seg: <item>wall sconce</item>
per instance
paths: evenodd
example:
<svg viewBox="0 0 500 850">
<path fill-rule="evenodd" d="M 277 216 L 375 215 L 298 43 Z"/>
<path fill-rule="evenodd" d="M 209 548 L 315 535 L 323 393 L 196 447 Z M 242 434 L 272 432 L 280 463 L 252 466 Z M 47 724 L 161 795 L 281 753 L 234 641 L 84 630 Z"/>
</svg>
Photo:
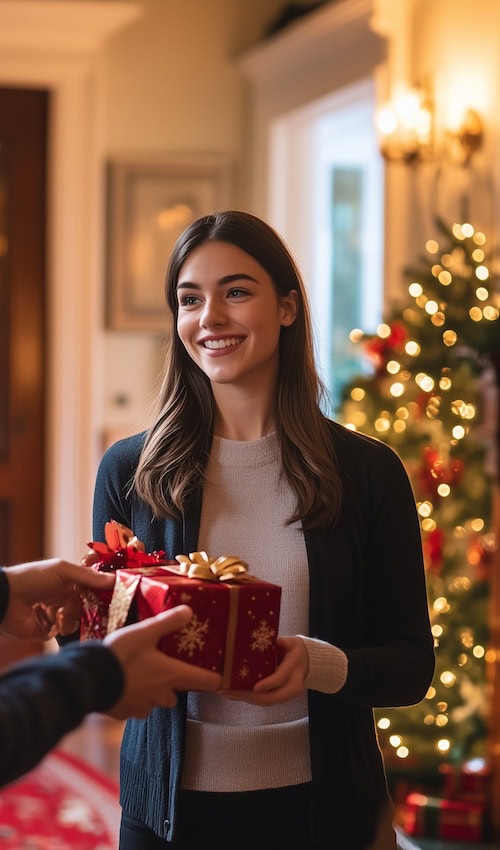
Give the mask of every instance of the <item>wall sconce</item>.
<svg viewBox="0 0 500 850">
<path fill-rule="evenodd" d="M 433 131 L 433 105 L 428 95 L 420 89 L 415 89 L 402 92 L 392 100 L 382 105 L 377 111 L 375 121 L 379 136 L 380 151 L 386 160 L 411 164 L 430 159 L 432 153 Z"/>
<path fill-rule="evenodd" d="M 379 137 L 380 151 L 386 161 L 416 164 L 436 158 L 437 154 L 434 136 L 434 112 L 432 100 L 426 92 L 420 89 L 405 91 L 380 107 L 376 112 L 375 121 Z M 469 166 L 472 156 L 481 147 L 483 140 L 483 122 L 478 112 L 472 109 L 466 109 L 461 125 L 454 129 L 446 129 L 443 134 L 443 145 L 442 156 L 451 162 L 465 167 Z"/>
<path fill-rule="evenodd" d="M 462 122 L 458 128 L 454 130 L 447 130 L 445 133 L 445 146 L 446 154 L 451 161 L 466 167 L 468 166 L 473 155 L 481 146 L 483 142 L 483 123 L 478 111 L 469 108 L 465 113 Z"/>
</svg>

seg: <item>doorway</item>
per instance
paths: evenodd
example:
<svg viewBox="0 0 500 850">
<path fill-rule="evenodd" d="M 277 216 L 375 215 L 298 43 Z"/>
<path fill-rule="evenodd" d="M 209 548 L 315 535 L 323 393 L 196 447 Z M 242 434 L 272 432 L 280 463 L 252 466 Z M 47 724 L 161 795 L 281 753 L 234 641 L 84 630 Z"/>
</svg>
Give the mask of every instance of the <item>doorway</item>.
<svg viewBox="0 0 500 850">
<path fill-rule="evenodd" d="M 48 96 L 46 92 L 0 87 L 0 564 L 8 565 L 40 558 L 44 551 L 44 511 L 45 381 L 45 322 L 46 282 L 45 259 L 46 225 L 46 139 Z M 26 645 L 10 647 L 2 642 L 0 648 L 2 664 L 36 649 Z"/>
</svg>

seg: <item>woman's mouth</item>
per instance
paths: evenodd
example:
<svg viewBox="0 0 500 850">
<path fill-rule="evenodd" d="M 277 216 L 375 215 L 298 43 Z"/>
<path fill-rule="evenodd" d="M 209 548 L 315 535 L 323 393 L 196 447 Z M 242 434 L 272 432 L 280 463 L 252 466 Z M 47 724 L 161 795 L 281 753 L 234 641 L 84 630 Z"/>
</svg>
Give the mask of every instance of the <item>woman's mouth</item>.
<svg viewBox="0 0 500 850">
<path fill-rule="evenodd" d="M 218 350 L 233 347 L 241 343 L 244 339 L 244 337 L 227 337 L 229 338 L 210 339 L 206 340 L 202 343 L 203 347 L 212 350 Z"/>
</svg>

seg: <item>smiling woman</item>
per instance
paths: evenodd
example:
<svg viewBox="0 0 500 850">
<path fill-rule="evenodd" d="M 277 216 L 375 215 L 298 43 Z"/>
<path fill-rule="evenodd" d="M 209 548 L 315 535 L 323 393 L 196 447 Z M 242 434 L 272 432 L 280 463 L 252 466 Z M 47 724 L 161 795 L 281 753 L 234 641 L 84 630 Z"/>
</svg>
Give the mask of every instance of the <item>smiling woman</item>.
<svg viewBox="0 0 500 850">
<path fill-rule="evenodd" d="M 118 442 L 105 453 L 97 476 L 94 505 L 94 540 L 101 540 L 108 517 L 134 529 L 149 551 L 164 550 L 170 559 L 179 552 L 238 553 L 249 565 L 252 575 L 282 587 L 277 670 L 257 682 L 252 690 L 180 695 L 177 709 L 155 712 L 146 720 L 127 723 L 122 744 L 121 773 L 122 822 L 119 850 L 188 850 L 202 846 L 207 850 L 272 850 L 323 850 L 333 846 L 361 850 L 387 850 L 397 847 L 391 807 L 373 719 L 373 707 L 414 703 L 424 698 L 434 670 L 433 641 L 429 625 L 419 527 L 412 491 L 401 461 L 386 445 L 345 429 L 324 416 L 320 407 L 322 388 L 314 363 L 311 325 L 304 283 L 289 250 L 277 232 L 255 216 L 239 211 L 224 211 L 195 220 L 176 241 L 168 266 L 166 288 L 171 323 L 165 373 L 154 423 L 148 432 Z"/>
<path fill-rule="evenodd" d="M 275 421 L 262 421 L 262 411 L 252 403 L 249 409 L 244 410 L 241 390 L 262 389 L 267 383 L 268 391 L 274 394 L 279 365 L 278 345 L 281 328 L 292 324 L 296 316 L 297 291 L 292 289 L 287 295 L 279 295 L 268 273 L 254 258 L 231 243 L 205 242 L 197 247 L 183 265 L 177 283 L 178 302 L 177 331 L 182 343 L 193 361 L 209 379 L 215 403 L 215 433 L 222 437 L 245 439 L 256 439 L 275 429 Z M 231 398 L 238 404 L 239 422 L 235 423 L 233 413 L 230 424 L 222 413 L 226 404 L 231 404 Z M 231 427 L 231 434 L 226 432 Z"/>
</svg>

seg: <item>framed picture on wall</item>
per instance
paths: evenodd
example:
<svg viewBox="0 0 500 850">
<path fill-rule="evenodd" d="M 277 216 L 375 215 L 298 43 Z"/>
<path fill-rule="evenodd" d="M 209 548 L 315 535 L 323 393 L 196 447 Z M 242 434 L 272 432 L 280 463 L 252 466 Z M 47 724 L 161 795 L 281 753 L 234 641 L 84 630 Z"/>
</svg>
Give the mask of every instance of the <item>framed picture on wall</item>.
<svg viewBox="0 0 500 850">
<path fill-rule="evenodd" d="M 108 171 L 106 324 L 109 329 L 148 331 L 162 334 L 165 330 L 167 315 L 164 293 L 165 274 L 169 258 L 175 241 L 188 224 L 200 216 L 230 206 L 230 164 L 227 156 L 215 154 L 174 156 L 160 160 L 129 160 L 113 161 L 108 164 Z"/>
</svg>

